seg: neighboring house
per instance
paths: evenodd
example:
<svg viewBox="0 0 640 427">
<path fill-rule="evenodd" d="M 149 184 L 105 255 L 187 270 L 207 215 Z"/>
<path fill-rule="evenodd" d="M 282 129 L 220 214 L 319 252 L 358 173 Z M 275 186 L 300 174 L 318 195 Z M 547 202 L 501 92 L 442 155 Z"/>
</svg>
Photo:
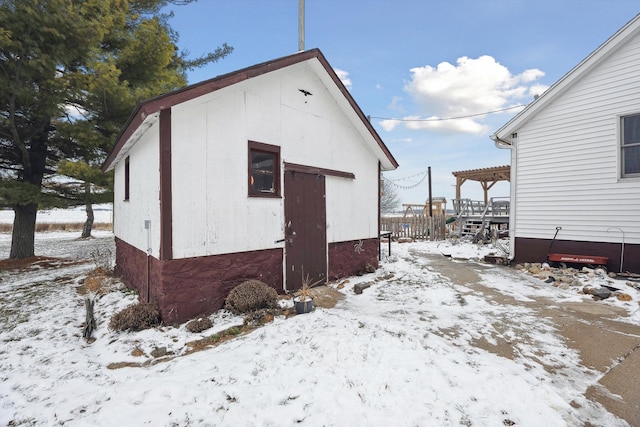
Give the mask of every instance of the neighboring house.
<svg viewBox="0 0 640 427">
<path fill-rule="evenodd" d="M 511 149 L 511 256 L 517 261 L 545 261 L 557 227 L 560 227 L 550 252 L 608 257 L 608 271 L 640 272 L 640 15 L 638 15 L 499 130 L 491 137 L 498 147 Z"/>
<path fill-rule="evenodd" d="M 116 242 L 116 272 L 128 286 L 139 290 L 140 300 L 158 303 L 165 323 L 180 322 L 221 308 L 229 291 L 246 279 L 260 279 L 282 293 L 300 288 L 303 275 L 316 282 L 357 274 L 369 264 L 377 267 L 379 236 L 379 184 L 381 171 L 395 169 L 398 164 L 320 51 L 315 48 L 227 74 L 146 101 L 137 106 L 103 165 L 104 170 L 115 170 L 114 231 Z"/>
</svg>

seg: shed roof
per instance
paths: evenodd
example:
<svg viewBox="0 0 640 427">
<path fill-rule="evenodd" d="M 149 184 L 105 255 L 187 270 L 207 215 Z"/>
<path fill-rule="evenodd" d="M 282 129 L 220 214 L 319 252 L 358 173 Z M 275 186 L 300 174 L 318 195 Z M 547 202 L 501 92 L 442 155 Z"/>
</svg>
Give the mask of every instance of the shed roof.
<svg viewBox="0 0 640 427">
<path fill-rule="evenodd" d="M 523 110 L 504 125 L 491 137 L 494 141 L 503 140 L 513 134 L 526 122 L 561 94 L 576 81 L 607 58 L 613 52 L 620 46 L 632 37 L 640 32 L 640 14 L 638 14 L 625 25 L 561 78 Z"/>
<path fill-rule="evenodd" d="M 203 81 L 144 101 L 137 105 L 118 137 L 113 148 L 102 165 L 103 172 L 112 169 L 144 131 L 157 117 L 160 111 L 209 93 L 261 75 L 306 61 L 310 61 L 312 69 L 317 73 L 326 72 L 324 81 L 332 81 L 337 91 L 332 92 L 337 101 L 350 108 L 355 113 L 351 117 L 357 129 L 363 134 L 367 135 L 381 151 L 383 155 L 379 156 L 383 170 L 397 169 L 398 163 L 319 49 L 316 48 L 269 61 Z"/>
</svg>

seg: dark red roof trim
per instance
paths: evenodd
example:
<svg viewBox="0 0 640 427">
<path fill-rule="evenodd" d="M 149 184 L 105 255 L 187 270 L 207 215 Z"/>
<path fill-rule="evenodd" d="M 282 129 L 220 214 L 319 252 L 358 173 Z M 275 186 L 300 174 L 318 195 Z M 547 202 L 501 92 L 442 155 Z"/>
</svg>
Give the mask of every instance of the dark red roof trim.
<svg viewBox="0 0 640 427">
<path fill-rule="evenodd" d="M 238 71 L 223 75 L 198 83 L 177 90 L 142 102 L 136 107 L 102 166 L 103 171 L 109 168 L 126 142 L 141 124 L 147 116 L 208 93 L 221 89 L 257 76 L 314 58 L 318 59 L 378 144 L 392 164 L 397 167 L 397 162 L 360 108 L 359 107 L 319 49 L 313 49 L 252 66 Z"/>
</svg>

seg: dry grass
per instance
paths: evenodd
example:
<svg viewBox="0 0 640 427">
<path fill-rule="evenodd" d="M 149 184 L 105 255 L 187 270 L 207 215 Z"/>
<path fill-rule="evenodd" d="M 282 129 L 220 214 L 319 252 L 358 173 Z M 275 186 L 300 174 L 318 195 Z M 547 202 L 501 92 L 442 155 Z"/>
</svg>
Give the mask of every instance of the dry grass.
<svg viewBox="0 0 640 427">
<path fill-rule="evenodd" d="M 188 342 L 186 344 L 189 349 L 185 354 L 190 354 L 212 346 L 216 346 L 231 339 L 256 329 L 255 327 L 245 325 L 241 326 L 234 326 L 202 339 L 194 341 Z"/>
<path fill-rule="evenodd" d="M 161 323 L 160 313 L 158 307 L 152 303 L 139 303 L 130 306 L 115 314 L 111 319 L 109 323 L 109 329 L 117 331 L 138 331 L 156 326 Z"/>
<path fill-rule="evenodd" d="M 78 223 L 36 223 L 35 231 L 38 232 L 65 231 L 82 231 L 85 222 L 80 222 Z M 92 227 L 93 230 L 106 230 L 113 231 L 113 223 L 94 223 Z M 0 223 L 0 233 L 11 233 L 14 225 L 10 223 Z"/>
<path fill-rule="evenodd" d="M 90 294 L 97 295 L 103 295 L 109 293 L 117 288 L 116 280 L 113 276 L 112 272 L 100 267 L 98 267 L 88 273 L 81 286 L 77 288 L 78 293 L 82 295 Z"/>
</svg>

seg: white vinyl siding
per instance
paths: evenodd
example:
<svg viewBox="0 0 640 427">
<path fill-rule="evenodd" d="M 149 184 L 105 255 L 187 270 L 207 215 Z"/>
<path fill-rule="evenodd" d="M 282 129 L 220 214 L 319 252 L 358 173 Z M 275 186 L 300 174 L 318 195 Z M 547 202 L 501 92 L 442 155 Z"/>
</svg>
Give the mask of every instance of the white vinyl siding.
<svg viewBox="0 0 640 427">
<path fill-rule="evenodd" d="M 517 206 L 515 225 L 516 237 L 551 239 L 557 226 L 563 227 L 558 237 L 564 240 L 591 241 L 619 241 L 619 236 L 606 231 L 611 227 L 621 227 L 625 233 L 625 242 L 640 243 L 640 179 L 621 179 L 619 121 L 621 115 L 637 113 L 640 105 L 640 36 L 635 36 L 578 79 L 517 130 L 517 158 L 515 195 Z"/>
</svg>

